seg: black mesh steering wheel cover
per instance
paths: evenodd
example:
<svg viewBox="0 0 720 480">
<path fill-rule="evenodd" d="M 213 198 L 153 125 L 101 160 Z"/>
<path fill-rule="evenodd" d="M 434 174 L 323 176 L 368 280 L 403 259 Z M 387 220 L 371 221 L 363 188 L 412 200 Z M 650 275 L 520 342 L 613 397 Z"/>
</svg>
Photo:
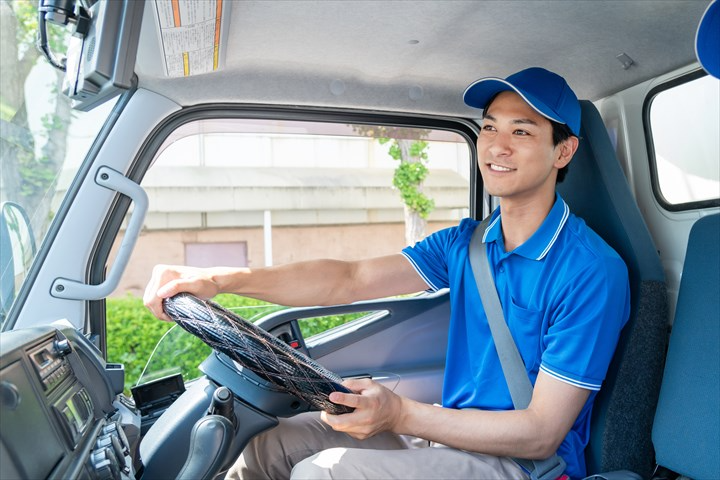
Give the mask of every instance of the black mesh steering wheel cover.
<svg viewBox="0 0 720 480">
<path fill-rule="evenodd" d="M 164 311 L 170 319 L 214 349 L 226 355 L 282 391 L 292 394 L 319 410 L 323 410 L 334 415 L 351 412 L 352 408 L 330 402 L 328 395 L 334 391 L 349 393 L 348 389 L 341 385 L 342 378 L 257 326 L 214 302 L 200 299 L 190 293 L 181 293 L 163 300 Z"/>
</svg>

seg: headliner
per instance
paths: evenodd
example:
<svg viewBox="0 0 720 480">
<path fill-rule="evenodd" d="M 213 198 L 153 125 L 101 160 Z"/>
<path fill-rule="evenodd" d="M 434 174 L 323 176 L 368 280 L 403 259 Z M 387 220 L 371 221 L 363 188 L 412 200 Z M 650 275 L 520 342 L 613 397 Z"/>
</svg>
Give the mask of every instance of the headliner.
<svg viewBox="0 0 720 480">
<path fill-rule="evenodd" d="M 580 98 L 595 100 L 695 61 L 694 42 L 696 29 L 709 0 L 601 1 L 538 0 L 488 1 L 452 0 L 430 1 L 339 1 L 291 0 L 225 1 L 230 6 L 231 20 L 224 69 L 215 73 L 185 78 L 164 78 L 152 11 L 146 9 L 136 67 L 140 86 L 159 93 L 183 105 L 220 102 L 323 106 L 478 117 L 478 111 L 463 105 L 462 94 L 467 85 L 482 76 L 504 76 L 530 66 L 542 66 L 565 76 Z M 624 52 L 636 62 L 626 71 L 615 57 Z"/>
</svg>

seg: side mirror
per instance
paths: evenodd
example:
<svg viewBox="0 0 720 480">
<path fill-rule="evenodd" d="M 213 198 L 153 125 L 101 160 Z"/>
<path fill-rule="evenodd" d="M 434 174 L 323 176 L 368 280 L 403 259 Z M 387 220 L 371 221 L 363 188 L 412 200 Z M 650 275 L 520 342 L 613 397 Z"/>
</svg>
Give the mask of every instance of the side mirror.
<svg viewBox="0 0 720 480">
<path fill-rule="evenodd" d="M 14 300 L 16 292 L 26 277 L 33 259 L 37 250 L 33 233 L 28 216 L 23 207 L 13 202 L 3 202 L 0 206 L 0 324 L 1 326 Z"/>
</svg>

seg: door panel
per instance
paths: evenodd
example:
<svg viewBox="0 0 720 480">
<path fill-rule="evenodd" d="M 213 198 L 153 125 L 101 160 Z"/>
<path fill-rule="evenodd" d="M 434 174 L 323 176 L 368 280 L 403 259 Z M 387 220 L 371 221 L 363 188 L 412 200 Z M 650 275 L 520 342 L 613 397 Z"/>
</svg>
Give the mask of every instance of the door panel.
<svg viewBox="0 0 720 480">
<path fill-rule="evenodd" d="M 343 306 L 293 309 L 277 313 L 260 321 L 258 325 L 271 331 L 294 320 L 321 315 L 332 315 L 357 311 L 387 311 L 384 315 L 367 320 L 362 318 L 305 340 L 309 355 L 329 369 L 344 377 L 359 376 L 370 376 L 399 394 L 428 403 L 440 402 L 450 313 L 449 296 L 445 290 L 437 293 L 410 298 L 364 302 Z"/>
</svg>

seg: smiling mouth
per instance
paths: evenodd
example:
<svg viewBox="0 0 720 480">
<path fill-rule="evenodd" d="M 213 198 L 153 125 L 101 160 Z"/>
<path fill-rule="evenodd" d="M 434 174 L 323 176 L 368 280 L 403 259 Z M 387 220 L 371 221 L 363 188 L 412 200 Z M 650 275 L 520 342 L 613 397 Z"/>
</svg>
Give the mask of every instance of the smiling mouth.
<svg viewBox="0 0 720 480">
<path fill-rule="evenodd" d="M 510 172 L 514 170 L 514 169 L 499 165 L 490 163 L 488 166 L 490 170 L 498 172 Z"/>
</svg>

